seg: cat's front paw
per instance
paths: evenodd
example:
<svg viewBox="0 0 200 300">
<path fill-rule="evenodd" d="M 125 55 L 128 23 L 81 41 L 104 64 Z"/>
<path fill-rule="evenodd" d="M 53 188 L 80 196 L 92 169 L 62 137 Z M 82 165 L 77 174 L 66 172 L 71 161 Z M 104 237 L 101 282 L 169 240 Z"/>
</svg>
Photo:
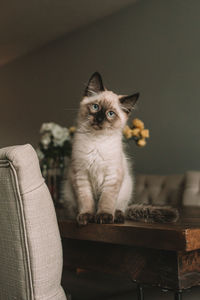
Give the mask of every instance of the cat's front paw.
<svg viewBox="0 0 200 300">
<path fill-rule="evenodd" d="M 116 210 L 115 213 L 115 220 L 114 218 L 115 223 L 124 223 L 125 219 L 125 217 L 124 213 L 120 210 Z"/>
<path fill-rule="evenodd" d="M 114 221 L 113 215 L 109 213 L 98 213 L 97 215 L 96 213 L 95 221 L 96 223 L 101 224 L 112 224 Z"/>
<path fill-rule="evenodd" d="M 89 223 L 90 223 L 94 222 L 94 215 L 90 213 L 80 213 L 82 214 L 78 214 L 77 219 L 77 223 L 82 226 L 87 225 Z"/>
</svg>

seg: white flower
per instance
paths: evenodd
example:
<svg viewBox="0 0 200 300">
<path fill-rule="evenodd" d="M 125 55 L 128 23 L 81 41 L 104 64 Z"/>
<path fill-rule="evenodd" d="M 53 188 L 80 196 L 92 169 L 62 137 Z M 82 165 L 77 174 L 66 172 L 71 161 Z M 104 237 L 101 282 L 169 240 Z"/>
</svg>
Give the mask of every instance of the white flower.
<svg viewBox="0 0 200 300">
<path fill-rule="evenodd" d="M 49 131 L 51 132 L 53 128 L 56 124 L 54 122 L 50 122 L 48 123 L 43 123 L 40 129 L 40 132 L 41 134 L 46 132 Z"/>
<path fill-rule="evenodd" d="M 55 124 L 55 125 L 52 130 L 52 134 L 54 138 L 53 141 L 55 146 L 63 146 L 63 145 L 66 140 L 70 140 L 69 130 L 67 128 L 59 126 L 60 125 Z"/>
<path fill-rule="evenodd" d="M 54 138 L 58 139 L 62 138 L 63 132 L 63 128 L 59 125 L 54 123 L 54 126 L 52 128 L 52 134 Z"/>
<path fill-rule="evenodd" d="M 58 137 L 60 138 L 54 138 L 53 141 L 55 146 L 63 146 L 64 142 L 68 140 L 69 142 L 70 138 L 68 132 L 68 131 L 63 130 L 63 132 L 61 136 Z"/>
<path fill-rule="evenodd" d="M 69 131 L 66 127 L 63 127 L 53 122 L 49 122 L 51 123 L 43 123 L 41 127 L 40 132 L 42 134 L 41 141 L 42 144 L 45 149 L 47 149 L 49 144 L 51 140 L 51 135 L 53 138 L 54 147 L 55 146 L 63 146 L 64 143 L 67 139 L 68 141 L 70 140 L 70 136 Z"/>
<path fill-rule="evenodd" d="M 63 127 L 63 133 L 62 137 L 65 142 L 67 140 L 70 141 L 70 136 L 68 128 Z"/>
<path fill-rule="evenodd" d="M 44 155 L 42 151 L 38 148 L 37 147 L 36 151 L 39 161 L 41 161 L 44 157 Z"/>
<path fill-rule="evenodd" d="M 40 141 L 44 148 L 45 149 L 47 149 L 49 144 L 50 144 L 51 140 L 51 133 L 49 132 L 47 132 L 43 134 Z"/>
</svg>

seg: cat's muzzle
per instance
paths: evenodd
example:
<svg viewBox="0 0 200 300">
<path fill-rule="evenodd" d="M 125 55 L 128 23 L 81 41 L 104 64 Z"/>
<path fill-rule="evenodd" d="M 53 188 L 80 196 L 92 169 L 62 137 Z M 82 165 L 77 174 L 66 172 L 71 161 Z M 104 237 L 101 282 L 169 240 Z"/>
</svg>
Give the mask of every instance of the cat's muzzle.
<svg viewBox="0 0 200 300">
<path fill-rule="evenodd" d="M 102 125 L 94 123 L 93 122 L 92 127 L 96 130 L 101 130 L 102 129 Z"/>
</svg>

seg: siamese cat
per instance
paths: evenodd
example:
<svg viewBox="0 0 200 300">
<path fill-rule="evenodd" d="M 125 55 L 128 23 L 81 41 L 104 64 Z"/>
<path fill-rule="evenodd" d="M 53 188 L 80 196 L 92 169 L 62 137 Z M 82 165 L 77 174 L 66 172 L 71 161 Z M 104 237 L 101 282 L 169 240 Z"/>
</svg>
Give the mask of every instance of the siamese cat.
<svg viewBox="0 0 200 300">
<path fill-rule="evenodd" d="M 103 223 L 123 223 L 126 218 L 135 220 L 162 221 L 174 221 L 176 218 L 176 213 L 169 208 L 150 207 L 133 204 L 134 180 L 131 169 L 131 165 L 124 151 L 123 140 L 123 129 L 139 98 L 139 93 L 135 93 L 131 95 L 119 95 L 106 89 L 103 84 L 101 76 L 97 71 L 91 77 L 85 90 L 83 98 L 80 103 L 80 107 L 77 120 L 77 129 L 73 139 L 72 154 L 68 170 L 67 179 L 63 187 L 61 199 L 66 209 L 67 215 L 70 218 L 77 219 L 78 224 L 85 225 L 90 222 Z"/>
</svg>

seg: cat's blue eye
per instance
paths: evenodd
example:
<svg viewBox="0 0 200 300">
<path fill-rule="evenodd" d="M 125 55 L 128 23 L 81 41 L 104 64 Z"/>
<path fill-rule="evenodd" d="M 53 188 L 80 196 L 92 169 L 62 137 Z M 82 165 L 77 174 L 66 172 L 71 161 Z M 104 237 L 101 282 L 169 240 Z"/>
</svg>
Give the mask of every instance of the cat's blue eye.
<svg viewBox="0 0 200 300">
<path fill-rule="evenodd" d="M 111 118 L 115 116 L 115 113 L 113 111 L 109 111 L 107 114 L 109 118 Z"/>
<path fill-rule="evenodd" d="M 94 111 L 98 111 L 99 109 L 99 105 L 97 104 L 92 104 L 92 108 Z"/>
</svg>

